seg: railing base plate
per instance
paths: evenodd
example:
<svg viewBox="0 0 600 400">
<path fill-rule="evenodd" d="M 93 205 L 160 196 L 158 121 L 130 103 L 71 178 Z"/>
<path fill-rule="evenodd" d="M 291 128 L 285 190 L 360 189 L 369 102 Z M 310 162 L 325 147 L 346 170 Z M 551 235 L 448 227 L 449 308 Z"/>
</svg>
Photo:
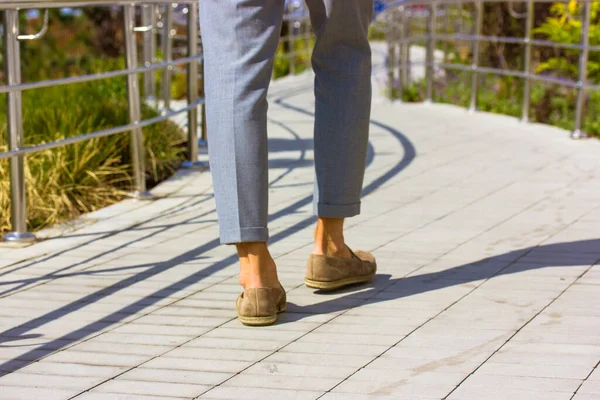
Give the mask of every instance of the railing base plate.
<svg viewBox="0 0 600 400">
<path fill-rule="evenodd" d="M 36 242 L 36 236 L 29 232 L 10 232 L 3 237 L 3 241 L 8 243 L 21 244 L 30 244 Z"/>
<path fill-rule="evenodd" d="M 135 199 L 138 200 L 153 200 L 154 198 L 154 196 L 148 191 L 134 191 L 130 193 L 130 197 Z"/>
<path fill-rule="evenodd" d="M 581 130 L 575 130 L 570 134 L 571 139 L 583 139 L 588 137 L 588 135 L 584 132 Z"/>
</svg>

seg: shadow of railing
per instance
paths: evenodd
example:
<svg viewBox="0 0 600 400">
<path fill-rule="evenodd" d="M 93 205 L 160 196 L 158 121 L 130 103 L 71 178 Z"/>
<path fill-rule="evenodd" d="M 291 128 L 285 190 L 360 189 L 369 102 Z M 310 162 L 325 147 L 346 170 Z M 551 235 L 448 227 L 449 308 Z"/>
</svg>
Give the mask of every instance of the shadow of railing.
<svg viewBox="0 0 600 400">
<path fill-rule="evenodd" d="M 95 321 L 67 334 L 36 347 L 20 356 L 0 364 L 0 375 L 13 372 L 48 355 L 72 345 L 124 320 L 126 317 L 148 308 L 163 299 L 196 283 L 237 262 L 237 257 L 230 256 L 163 288 Z M 87 295 L 78 300 L 0 333 L 0 350 L 3 343 L 17 342 L 21 340 L 31 338 L 30 332 L 60 318 L 73 313 L 131 286 L 194 259 L 218 246 L 220 241 L 216 239 L 164 262 L 127 266 L 128 270 L 145 269 L 125 279 Z M 365 187 L 363 195 L 368 196 L 407 167 L 416 156 L 416 150 L 408 138 L 391 126 L 372 120 L 370 123 L 383 129 L 398 141 L 403 149 L 402 158 L 390 169 Z M 276 243 L 297 231 L 315 223 L 315 217 L 309 217 L 272 236 L 270 242 Z M 269 219 L 272 221 L 295 212 L 312 201 L 312 195 L 308 195 L 287 206 L 283 209 L 271 215 Z M 312 111 L 290 104 L 285 100 L 305 92 L 308 88 L 290 92 L 275 101 L 278 105 L 313 117 Z M 370 150 L 369 165 L 377 155 Z M 94 275 L 94 271 L 77 272 L 82 275 Z M 122 272 L 123 267 L 117 269 Z"/>
<path fill-rule="evenodd" d="M 391 275 L 380 274 L 366 290 L 362 291 L 359 300 L 354 295 L 356 288 L 349 288 L 344 291 L 347 295 L 339 296 L 340 292 L 336 292 L 336 297 L 327 299 L 308 306 L 299 306 L 288 302 L 288 310 L 298 314 L 294 320 L 300 320 L 314 313 L 335 313 L 349 309 L 348 304 L 353 301 L 364 304 L 373 304 L 390 301 L 478 281 L 484 281 L 500 276 L 553 267 L 589 267 L 600 263 L 600 239 L 585 240 L 536 246 L 516 250 L 439 271 L 391 279 Z M 539 260 L 519 261 L 533 253 L 544 256 Z M 556 261 L 541 261 L 541 259 L 554 256 Z M 326 292 L 316 291 L 325 298 L 329 297 Z M 385 291 L 386 296 L 379 296 Z"/>
</svg>

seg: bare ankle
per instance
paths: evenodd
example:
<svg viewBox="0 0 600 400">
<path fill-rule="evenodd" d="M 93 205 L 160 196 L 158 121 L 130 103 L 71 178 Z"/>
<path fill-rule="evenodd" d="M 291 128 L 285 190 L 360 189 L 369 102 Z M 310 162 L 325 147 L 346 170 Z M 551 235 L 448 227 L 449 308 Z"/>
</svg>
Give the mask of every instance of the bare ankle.
<svg viewBox="0 0 600 400">
<path fill-rule="evenodd" d="M 279 283 L 277 274 L 276 265 L 267 247 L 266 243 L 262 242 L 257 242 L 253 243 L 239 243 L 236 245 L 240 262 L 240 271 L 239 280 L 244 289 L 250 288 L 271 287 L 278 287 Z"/>
<path fill-rule="evenodd" d="M 313 254 L 318 254 L 336 257 L 349 257 L 350 253 L 345 243 L 343 229 L 344 219 L 340 218 L 319 218 L 314 236 L 315 240 L 315 245 Z"/>
</svg>

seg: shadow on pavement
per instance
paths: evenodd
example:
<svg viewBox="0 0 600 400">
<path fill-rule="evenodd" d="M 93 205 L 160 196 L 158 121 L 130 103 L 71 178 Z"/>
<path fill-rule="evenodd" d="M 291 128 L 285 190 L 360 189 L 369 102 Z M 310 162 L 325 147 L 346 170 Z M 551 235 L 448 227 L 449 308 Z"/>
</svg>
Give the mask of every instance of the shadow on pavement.
<svg viewBox="0 0 600 400">
<path fill-rule="evenodd" d="M 600 239 L 587 240 L 544 245 L 526 248 L 483 259 L 440 271 L 392 279 L 390 275 L 379 274 L 368 287 L 370 289 L 361 291 L 360 300 L 353 295 L 359 289 L 364 289 L 365 285 L 347 288 L 343 291 L 330 292 L 314 291 L 322 298 L 337 296 L 308 306 L 298 306 L 292 303 L 288 303 L 288 310 L 292 313 L 298 313 L 290 319 L 300 320 L 316 313 L 333 313 L 347 310 L 351 301 L 356 301 L 357 305 L 372 304 L 408 297 L 419 294 L 477 281 L 490 279 L 499 276 L 546 268 L 559 267 L 591 266 L 600 263 Z M 340 293 L 348 294 L 340 297 Z M 531 258 L 523 260 L 526 256 Z"/>
<path fill-rule="evenodd" d="M 151 306 L 175 292 L 182 290 L 223 269 L 237 262 L 237 258 L 232 256 L 215 263 L 208 267 L 163 288 L 139 300 L 63 336 L 38 346 L 18 357 L 0 364 L 0 376 L 15 371 L 41 359 L 54 352 L 69 346 L 106 328 L 121 322 L 127 317 Z M 169 260 L 153 264 L 143 264 L 124 267 L 130 270 L 139 269 L 143 270 L 123 280 L 85 296 L 78 300 L 0 333 L 0 347 L 14 347 L 14 343 L 32 337 L 29 332 L 67 315 L 71 314 L 137 283 L 198 257 L 219 245 L 219 240 L 215 239 Z M 364 188 L 363 195 L 367 196 L 405 169 L 416 158 L 416 151 L 409 139 L 393 127 L 371 120 L 372 125 L 380 127 L 396 138 L 404 151 L 401 159 L 389 170 Z M 315 217 L 310 217 L 272 236 L 269 243 L 276 243 L 297 231 L 315 223 Z M 269 220 L 272 221 L 295 212 L 312 201 L 312 194 L 299 200 L 270 216 Z M 312 116 L 312 112 L 284 103 L 283 97 L 276 100 L 278 105 Z M 72 267 L 66 267 L 52 274 L 51 279 L 61 278 L 60 273 Z M 373 161 L 376 155 L 370 146 L 368 164 Z M 306 91 L 305 87 L 300 91 L 288 93 L 287 98 Z M 94 275 L 94 271 L 82 271 L 75 274 Z M 47 277 L 35 279 L 49 279 Z M 4 345 L 1 343 L 13 343 Z"/>
</svg>

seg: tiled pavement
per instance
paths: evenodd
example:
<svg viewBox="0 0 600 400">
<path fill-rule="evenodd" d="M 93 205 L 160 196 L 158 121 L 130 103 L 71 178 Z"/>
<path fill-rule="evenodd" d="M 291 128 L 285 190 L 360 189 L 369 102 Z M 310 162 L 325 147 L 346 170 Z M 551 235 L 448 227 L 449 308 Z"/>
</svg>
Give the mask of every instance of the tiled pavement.
<svg viewBox="0 0 600 400">
<path fill-rule="evenodd" d="M 209 173 L 185 171 L 155 190 L 160 199 L 152 202 L 128 201 L 84 217 L 55 236 L 60 229 L 44 233 L 51 238 L 29 248 L 0 250 L 0 372 L 0 399 L 237 399 L 322 399 L 326 400 L 403 399 L 468 399 L 585 400 L 600 399 L 600 253 L 600 142 L 568 140 L 568 133 L 548 127 L 522 124 L 510 118 L 479 113 L 472 115 L 451 106 L 390 104 L 375 96 L 371 139 L 362 216 L 349 220 L 348 240 L 352 246 L 374 251 L 379 261 L 379 274 L 373 284 L 333 294 L 319 294 L 303 286 L 304 263 L 311 248 L 312 118 L 311 78 L 305 75 L 273 84 L 270 117 L 272 247 L 289 300 L 289 310 L 274 327 L 246 329 L 235 319 L 234 300 L 239 292 L 233 247 L 217 246 L 216 220 Z"/>
</svg>

